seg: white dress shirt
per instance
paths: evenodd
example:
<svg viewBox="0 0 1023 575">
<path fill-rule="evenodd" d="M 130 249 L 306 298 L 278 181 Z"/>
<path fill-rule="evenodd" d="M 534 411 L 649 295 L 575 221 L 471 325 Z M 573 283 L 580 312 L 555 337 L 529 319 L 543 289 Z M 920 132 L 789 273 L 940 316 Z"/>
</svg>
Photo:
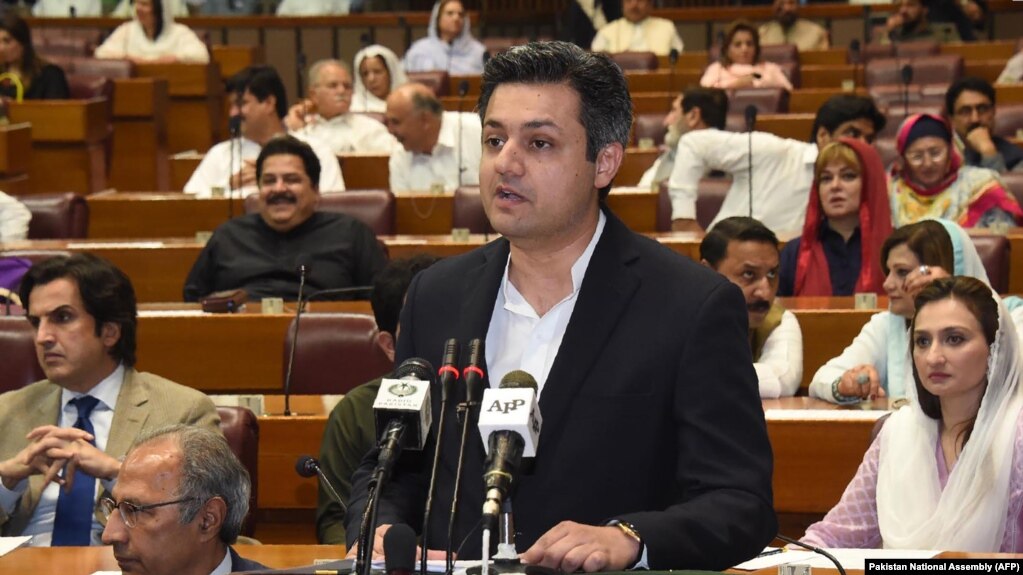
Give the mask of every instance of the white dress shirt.
<svg viewBox="0 0 1023 575">
<path fill-rule="evenodd" d="M 282 0 L 277 8 L 277 15 L 302 16 L 306 16 L 340 14 L 348 14 L 350 9 L 350 4 L 349 0 Z"/>
<path fill-rule="evenodd" d="M 29 224 L 32 216 L 30 210 L 23 204 L 15 198 L 0 191 L 0 242 L 16 240 L 23 240 L 27 238 Z"/>
<path fill-rule="evenodd" d="M 392 192 L 417 191 L 428 191 L 433 184 L 442 184 L 447 192 L 454 191 L 459 185 L 459 172 L 461 172 L 461 186 L 479 186 L 479 167 L 481 156 L 481 124 L 479 116 L 473 113 L 444 112 L 437 142 L 430 154 L 413 153 L 401 147 L 392 153 L 389 162 L 390 188 Z M 459 154 L 461 154 L 461 161 L 459 169 Z"/>
<path fill-rule="evenodd" d="M 755 360 L 754 367 L 758 377 L 760 394 L 760 398 L 773 398 L 794 396 L 801 382 L 803 363 L 803 350 L 801 330 L 796 316 L 790 311 L 786 310 L 782 315 L 781 322 L 770 334 L 762 347 L 760 357 Z"/>
<path fill-rule="evenodd" d="M 32 15 L 38 17 L 69 17 L 71 7 L 75 7 L 75 17 L 93 17 L 102 15 L 102 8 L 100 0 L 38 0 L 32 8 Z"/>
<path fill-rule="evenodd" d="M 667 56 L 673 48 L 681 53 L 683 49 L 683 43 L 673 22 L 664 18 L 654 17 L 648 17 L 638 23 L 634 23 L 624 18 L 617 19 L 599 30 L 595 36 L 591 46 L 591 51 L 598 52 L 618 53 L 631 51 L 652 52 L 661 56 Z"/>
<path fill-rule="evenodd" d="M 69 401 L 89 394 L 99 400 L 89 417 L 93 425 L 96 448 L 104 452 L 110 433 L 114 411 L 123 382 L 125 370 L 124 365 L 119 365 L 115 370 L 86 394 L 78 393 L 63 389 L 61 395 L 62 410 L 57 425 L 63 428 L 73 427 L 78 418 L 77 408 Z M 55 481 L 43 488 L 40 499 L 28 524 L 22 534 L 34 536 L 29 545 L 34 546 L 50 546 L 60 487 Z M 17 484 L 13 490 L 7 490 L 0 481 L 0 504 L 8 514 L 12 513 L 24 493 L 28 489 L 29 483 L 27 478 Z M 100 545 L 103 527 L 94 516 L 92 528 L 92 545 Z M 115 482 L 100 479 L 97 483 L 97 488 L 111 490 Z"/>
<path fill-rule="evenodd" d="M 782 138 L 765 132 L 752 132 L 753 205 L 752 216 L 777 233 L 802 229 L 813 176 L 813 170 L 818 151 L 815 144 Z M 669 193 L 671 198 L 673 219 L 695 219 L 697 192 L 700 179 L 711 170 L 721 170 L 731 175 L 732 184 L 711 226 L 729 216 L 749 216 L 748 133 L 735 133 L 712 129 L 702 129 L 686 133 L 679 140 L 674 167 L 669 180 Z"/>
<path fill-rule="evenodd" d="M 184 192 L 205 198 L 211 197 L 213 187 L 222 187 L 226 192 L 229 188 L 229 177 L 232 172 L 236 173 L 241 170 L 243 160 L 255 161 L 258 157 L 262 147 L 255 142 L 242 137 L 218 143 L 208 151 L 185 186 Z M 296 138 L 304 141 L 310 145 L 320 162 L 319 190 L 323 192 L 332 191 L 344 191 L 345 187 L 338 159 L 332 151 L 318 140 L 301 134 L 293 134 Z M 258 191 L 258 186 L 254 183 L 233 191 L 235 196 L 243 198 L 247 195 Z M 234 157 L 232 162 L 232 149 Z"/>
<path fill-rule="evenodd" d="M 296 136 L 304 136 L 311 137 L 330 147 L 335 155 L 345 153 L 368 153 L 389 154 L 402 147 L 382 123 L 366 115 L 354 113 L 345 113 L 328 120 L 317 114 L 310 116 L 304 127 L 291 133 Z"/>
<path fill-rule="evenodd" d="M 222 561 L 218 565 L 209 575 L 228 575 L 234 571 L 230 551 L 225 548 L 225 555 Z"/>
<path fill-rule="evenodd" d="M 538 395 L 542 391 L 551 367 L 556 357 L 575 306 L 588 265 L 606 223 L 606 216 L 601 211 L 594 234 L 584 251 L 571 267 L 573 291 L 541 317 L 509 280 L 508 272 L 511 258 L 507 262 L 489 326 L 485 346 L 486 359 L 491 387 L 497 387 L 504 376 L 513 370 L 522 370 L 535 377 L 538 385 Z"/>
</svg>

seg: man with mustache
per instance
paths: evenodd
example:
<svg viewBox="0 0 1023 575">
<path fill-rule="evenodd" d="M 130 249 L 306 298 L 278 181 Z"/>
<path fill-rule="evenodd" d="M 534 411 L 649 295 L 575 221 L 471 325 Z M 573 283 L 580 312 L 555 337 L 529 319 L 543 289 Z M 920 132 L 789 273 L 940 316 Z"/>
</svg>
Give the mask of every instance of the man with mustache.
<svg viewBox="0 0 1023 575">
<path fill-rule="evenodd" d="M 749 321 L 749 335 L 761 398 L 774 398 L 795 395 L 802 377 L 802 335 L 796 316 L 774 301 L 777 292 L 780 261 L 777 237 L 772 231 L 755 219 L 737 216 L 721 220 L 705 236 L 700 247 L 701 262 L 722 274 L 741 289 L 746 299 Z"/>
<path fill-rule="evenodd" d="M 317 155 L 309 145 L 291 136 L 283 136 L 271 140 L 264 146 L 254 165 L 259 186 L 258 212 L 237 217 L 221 225 L 203 249 L 188 276 L 184 290 L 184 301 L 193 301 L 214 292 L 243 288 L 250 298 L 279 297 L 296 301 L 302 277 L 300 266 L 305 268 L 305 295 L 326 289 L 370 285 L 378 271 L 386 264 L 386 258 L 372 230 L 360 221 L 346 214 L 316 212 L 320 192 L 315 184 L 321 174 Z"/>
<path fill-rule="evenodd" d="M 5 536 L 32 535 L 32 546 L 82 546 L 99 543 L 102 526 L 96 517 L 97 494 L 105 495 L 118 483 L 122 457 L 138 434 L 167 424 L 182 423 L 203 426 L 218 434 L 219 417 L 211 400 L 200 392 L 135 369 L 137 321 L 135 291 L 126 275 L 109 262 L 90 254 L 82 253 L 66 257 L 55 257 L 34 265 L 23 278 L 20 291 L 28 322 L 34 327 L 36 355 L 46 379 L 0 396 L 0 534 Z"/>
<path fill-rule="evenodd" d="M 1023 150 L 1011 142 L 994 134 L 994 127 L 996 115 L 996 93 L 991 84 L 980 78 L 968 77 L 960 80 L 952 85 L 946 94 L 946 114 L 955 130 L 957 147 L 961 150 L 966 164 L 991 169 L 999 172 L 1014 171 L 1023 171 Z"/>
<path fill-rule="evenodd" d="M 399 145 L 383 123 L 367 115 L 351 113 L 350 108 L 353 91 L 352 75 L 347 64 L 338 60 L 324 59 L 313 64 L 308 71 L 309 97 L 291 107 L 284 121 L 291 133 L 314 138 L 330 146 L 335 154 L 354 152 L 388 154 Z"/>
<path fill-rule="evenodd" d="M 810 20 L 799 18 L 799 2 L 795 0 L 775 0 L 773 7 L 775 19 L 760 26 L 759 31 L 760 43 L 763 47 L 767 45 L 790 44 L 796 45 L 799 51 L 824 50 L 830 47 L 828 32 L 824 27 Z"/>
<path fill-rule="evenodd" d="M 256 65 L 243 69 L 227 81 L 231 117 L 240 119 L 239 136 L 216 144 L 209 150 L 184 187 L 184 192 L 201 197 L 210 197 L 214 188 L 230 190 L 237 197 L 243 197 L 257 190 L 255 160 L 264 145 L 273 138 L 288 133 L 284 120 L 288 112 L 287 96 L 282 80 L 274 68 L 264 65 Z M 317 139 L 298 133 L 297 138 L 307 142 L 314 150 L 321 168 L 317 182 L 321 191 L 344 191 L 345 185 L 337 158 L 331 150 Z"/>
<path fill-rule="evenodd" d="M 251 485 L 247 471 L 233 453 L 223 436 L 205 429 L 184 425 L 175 425 L 154 430 L 139 437 L 124 458 L 120 478 L 110 497 L 102 499 L 100 509 L 106 520 L 102 543 L 113 546 L 113 554 L 124 575 L 213 575 L 268 569 L 263 565 L 243 558 L 231 547 L 240 533 L 248 508 Z"/>
</svg>

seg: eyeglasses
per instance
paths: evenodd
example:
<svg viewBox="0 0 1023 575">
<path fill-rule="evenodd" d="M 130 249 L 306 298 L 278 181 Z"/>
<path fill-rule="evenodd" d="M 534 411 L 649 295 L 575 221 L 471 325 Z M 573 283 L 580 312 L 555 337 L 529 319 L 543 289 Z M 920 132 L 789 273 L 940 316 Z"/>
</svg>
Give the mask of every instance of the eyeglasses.
<svg viewBox="0 0 1023 575">
<path fill-rule="evenodd" d="M 905 154 L 905 159 L 911 166 L 922 166 L 928 158 L 935 163 L 939 163 L 944 161 L 948 154 L 948 146 L 917 151 Z"/>
<path fill-rule="evenodd" d="M 122 519 L 128 528 L 132 528 L 136 526 L 139 512 L 147 511 L 161 507 L 194 501 L 197 498 L 192 497 L 172 501 L 143 505 L 139 505 L 126 501 L 116 502 L 109 498 L 103 498 L 100 502 L 100 508 L 103 515 L 108 521 L 115 509 L 119 512 Z"/>
</svg>

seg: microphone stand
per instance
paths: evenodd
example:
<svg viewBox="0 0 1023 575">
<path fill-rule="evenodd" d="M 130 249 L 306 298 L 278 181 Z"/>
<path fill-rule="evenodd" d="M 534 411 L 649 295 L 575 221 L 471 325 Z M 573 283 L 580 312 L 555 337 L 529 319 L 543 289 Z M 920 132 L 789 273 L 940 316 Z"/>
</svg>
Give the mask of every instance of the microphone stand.
<svg viewBox="0 0 1023 575">
<path fill-rule="evenodd" d="M 284 388 L 285 401 L 284 416 L 292 416 L 290 408 L 290 386 L 299 330 L 299 326 L 303 308 L 303 295 L 308 269 L 308 265 L 302 264 L 299 267 L 300 281 L 298 293 L 298 305 L 292 337 L 292 346 L 290 351 L 285 381 L 285 390 Z"/>
<path fill-rule="evenodd" d="M 859 38 L 855 38 L 850 41 L 849 52 L 849 56 L 854 66 L 853 75 L 853 82 L 854 90 L 859 85 L 858 81 L 859 77 L 859 70 L 862 58 L 861 49 L 861 44 Z"/>
<path fill-rule="evenodd" d="M 455 480 L 449 517 L 447 539 L 446 556 L 446 575 L 452 575 L 454 566 L 453 553 L 454 535 L 460 486 L 464 464 L 464 460 L 468 439 L 473 407 L 478 405 L 479 390 L 483 382 L 483 372 L 480 366 L 484 359 L 483 350 L 483 339 L 477 338 L 470 341 L 470 356 L 469 363 L 464 370 L 463 374 L 466 384 L 466 401 L 460 408 L 464 406 L 460 445 L 456 468 Z"/>
<path fill-rule="evenodd" d="M 240 132 L 240 122 L 241 118 L 238 114 L 230 118 L 229 123 L 229 168 L 228 191 L 228 220 L 233 219 L 234 211 L 234 187 L 233 182 L 234 168 L 237 166 L 235 162 L 235 151 L 237 150 L 240 164 L 241 149 Z"/>
<path fill-rule="evenodd" d="M 676 95 L 675 92 L 675 81 L 676 67 L 679 56 L 679 51 L 673 47 L 669 53 L 669 62 L 670 66 L 669 73 L 669 93 L 668 104 L 670 109 Z"/>
<path fill-rule="evenodd" d="M 749 217 L 753 218 L 753 193 L 752 170 L 752 136 L 756 121 L 757 109 L 754 104 L 749 104 L 745 111 L 745 115 L 748 138 L 748 155 L 747 159 L 748 169 L 748 189 Z"/>
<path fill-rule="evenodd" d="M 458 128 L 457 157 L 457 165 L 458 179 L 457 177 L 458 188 L 461 188 L 463 184 L 463 168 L 462 163 L 463 157 L 462 153 L 463 149 L 462 142 L 463 127 L 462 112 L 464 105 L 464 100 L 469 88 L 468 80 L 463 80 L 459 83 L 458 90 L 458 94 L 459 98 L 457 110 Z"/>
<path fill-rule="evenodd" d="M 909 98 L 909 86 L 912 81 L 913 75 L 913 69 L 911 64 L 906 64 L 900 69 L 903 88 L 903 96 L 904 118 L 909 116 L 908 112 Z"/>
<path fill-rule="evenodd" d="M 452 338 L 445 343 L 443 363 L 440 369 L 441 403 L 436 435 L 436 443 L 424 512 L 421 541 L 422 539 L 424 549 L 428 543 L 429 521 L 431 515 L 433 498 L 436 491 L 436 482 L 441 450 L 441 444 L 445 425 L 447 408 L 452 389 L 459 376 L 457 364 L 459 345 L 456 339 Z M 427 557 L 425 552 L 421 554 L 420 565 L 420 573 L 427 574 Z"/>
</svg>

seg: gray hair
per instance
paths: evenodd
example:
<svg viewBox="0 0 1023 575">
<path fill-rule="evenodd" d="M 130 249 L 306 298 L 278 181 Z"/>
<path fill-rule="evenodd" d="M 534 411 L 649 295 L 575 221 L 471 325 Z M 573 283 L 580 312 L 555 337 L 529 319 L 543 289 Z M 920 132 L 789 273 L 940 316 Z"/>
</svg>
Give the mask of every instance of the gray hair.
<svg viewBox="0 0 1023 575">
<path fill-rule="evenodd" d="M 317 80 L 321 71 L 326 67 L 332 65 L 338 66 L 348 72 L 349 76 L 352 77 L 352 71 L 349 65 L 341 60 L 333 59 L 322 59 L 317 61 L 308 69 L 307 78 L 307 86 L 310 88 L 317 84 Z"/>
<path fill-rule="evenodd" d="M 130 454 L 143 445 L 168 437 L 175 437 L 183 455 L 182 476 L 177 495 L 179 499 L 191 499 L 180 505 L 180 524 L 191 523 L 205 503 L 216 496 L 226 501 L 227 513 L 219 533 L 220 540 L 229 545 L 236 541 L 248 511 L 251 484 L 248 472 L 231 450 L 225 438 L 220 434 L 209 429 L 192 425 L 176 424 L 141 433 L 127 453 Z"/>
<path fill-rule="evenodd" d="M 444 109 L 440 101 L 434 96 L 418 92 L 414 92 L 411 97 L 413 111 L 429 113 L 437 117 L 442 117 Z"/>
</svg>

